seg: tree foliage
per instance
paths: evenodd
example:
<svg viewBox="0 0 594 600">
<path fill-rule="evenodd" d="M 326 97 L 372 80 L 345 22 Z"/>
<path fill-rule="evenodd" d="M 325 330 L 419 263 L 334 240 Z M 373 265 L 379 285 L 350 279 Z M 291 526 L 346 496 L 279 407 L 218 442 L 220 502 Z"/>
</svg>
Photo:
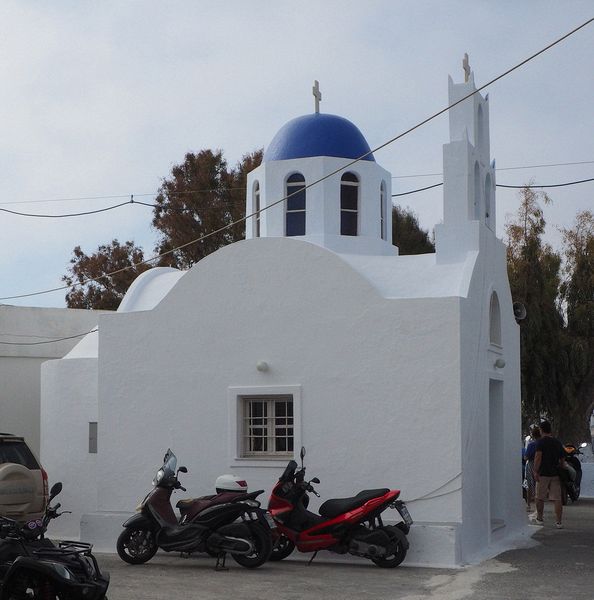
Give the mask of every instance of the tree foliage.
<svg viewBox="0 0 594 600">
<path fill-rule="evenodd" d="M 143 251 L 131 241 L 121 244 L 115 239 L 109 244 L 101 245 L 96 252 L 90 255 L 86 255 L 79 246 L 74 248 L 67 275 L 63 276 L 62 280 L 68 285 L 78 284 L 69 291 L 66 296 L 66 303 L 69 308 L 116 310 L 127 290 L 136 277 L 151 267 L 147 263 L 132 267 L 144 260 Z M 108 276 L 104 273 L 111 273 L 115 271 L 121 271 Z"/>
<path fill-rule="evenodd" d="M 527 319 L 521 323 L 521 376 L 522 409 L 524 426 L 545 416 L 551 420 L 560 438 L 570 442 L 589 440 L 589 420 L 594 404 L 594 217 L 590 211 L 579 213 L 572 228 L 561 230 L 563 235 L 563 258 L 542 241 L 546 224 L 539 201 L 550 202 L 546 195 L 525 187 L 521 192 L 521 203 L 515 219 L 506 224 L 508 247 L 508 271 L 513 300 L 523 303 L 527 310 Z"/>
<path fill-rule="evenodd" d="M 525 304 L 527 316 L 520 329 L 521 345 L 521 390 L 524 421 L 537 421 L 541 415 L 556 413 L 559 400 L 559 387 L 557 363 L 560 351 L 560 334 L 562 320 L 557 301 L 560 278 L 560 256 L 544 243 L 545 221 L 539 201 L 550 202 L 546 195 L 525 186 L 521 192 L 521 202 L 515 219 L 506 223 L 508 273 L 513 300 Z"/>
<path fill-rule="evenodd" d="M 398 246 L 400 255 L 409 255 L 429 253 L 435 252 L 435 245 L 431 240 L 427 231 L 423 230 L 420 226 L 416 214 L 409 209 L 408 210 L 395 204 L 392 208 L 392 240 L 394 245 Z"/>
<path fill-rule="evenodd" d="M 245 223 L 241 222 L 232 227 L 225 229 L 230 224 L 241 219 L 245 214 L 245 191 L 247 174 L 261 163 L 262 149 L 245 155 L 236 167 L 229 169 L 221 151 L 203 150 L 196 154 L 187 153 L 182 163 L 173 167 L 169 177 L 164 178 L 156 199 L 152 225 L 161 234 L 155 251 L 159 254 L 169 251 L 207 234 L 212 234 L 202 241 L 185 246 L 163 257 L 160 264 L 173 266 L 187 269 L 204 257 L 225 245 L 244 238 Z"/>
<path fill-rule="evenodd" d="M 590 210 L 578 213 L 572 228 L 562 230 L 564 245 L 564 279 L 560 288 L 560 294 L 566 314 L 566 327 L 562 337 L 563 353 L 563 394 L 566 417 L 562 422 L 570 439 L 579 440 L 589 438 L 589 418 L 594 407 L 594 215 Z"/>
</svg>

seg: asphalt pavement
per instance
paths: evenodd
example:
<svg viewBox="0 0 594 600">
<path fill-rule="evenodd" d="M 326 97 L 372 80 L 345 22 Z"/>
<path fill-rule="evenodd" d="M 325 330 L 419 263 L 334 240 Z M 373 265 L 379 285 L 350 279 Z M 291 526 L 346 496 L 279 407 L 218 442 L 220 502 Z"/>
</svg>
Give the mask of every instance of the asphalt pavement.
<svg viewBox="0 0 594 600">
<path fill-rule="evenodd" d="M 145 565 L 134 566 L 123 563 L 117 555 L 97 554 L 101 567 L 112 574 L 108 598 L 114 600 L 217 599 L 252 600 L 269 598 L 273 600 L 342 600 L 366 597 L 376 600 L 400 599 L 405 600 L 455 600 L 466 599 L 489 600 L 557 600 L 592 600 L 594 595 L 594 500 L 581 498 L 576 504 L 566 507 L 563 530 L 553 528 L 552 506 L 548 505 L 546 514 L 549 518 L 544 527 L 534 527 L 533 546 L 509 551 L 480 564 L 457 569 L 438 569 L 407 567 L 406 563 L 395 569 L 382 569 L 365 560 L 352 564 L 320 562 L 311 564 L 290 558 L 278 563 L 268 563 L 255 570 L 245 569 L 228 558 L 228 571 L 214 571 L 215 560 L 203 554 L 180 559 L 179 554 L 159 554 Z"/>
</svg>

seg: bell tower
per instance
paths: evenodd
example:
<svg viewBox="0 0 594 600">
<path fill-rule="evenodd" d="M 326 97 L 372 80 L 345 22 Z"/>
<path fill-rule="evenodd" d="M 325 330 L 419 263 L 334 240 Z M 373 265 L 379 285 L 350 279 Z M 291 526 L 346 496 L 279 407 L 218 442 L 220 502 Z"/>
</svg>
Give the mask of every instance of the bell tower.
<svg viewBox="0 0 594 600">
<path fill-rule="evenodd" d="M 495 162 L 490 160 L 489 117 L 489 98 L 476 92 L 473 73 L 470 68 L 466 54 L 463 62 L 465 82 L 457 84 L 449 76 L 448 81 L 449 104 L 467 98 L 452 108 L 449 113 L 450 142 L 443 147 L 443 170 L 444 174 L 443 205 L 444 218 L 443 224 L 436 228 L 436 237 L 438 257 L 439 262 L 448 262 L 461 252 L 477 249 L 477 236 L 470 233 L 478 223 L 480 230 L 484 227 L 494 234 L 496 229 Z"/>
</svg>

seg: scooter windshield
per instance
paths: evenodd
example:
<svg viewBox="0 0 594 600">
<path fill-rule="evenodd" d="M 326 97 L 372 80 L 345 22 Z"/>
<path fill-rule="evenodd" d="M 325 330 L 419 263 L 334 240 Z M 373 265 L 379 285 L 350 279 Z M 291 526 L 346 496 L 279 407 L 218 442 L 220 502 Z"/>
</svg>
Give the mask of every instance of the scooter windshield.
<svg viewBox="0 0 594 600">
<path fill-rule="evenodd" d="M 153 481 L 153 485 L 157 485 L 166 483 L 172 479 L 175 479 L 175 474 L 177 466 L 177 458 L 173 452 L 169 448 L 164 457 L 164 463 L 157 473 Z"/>
</svg>

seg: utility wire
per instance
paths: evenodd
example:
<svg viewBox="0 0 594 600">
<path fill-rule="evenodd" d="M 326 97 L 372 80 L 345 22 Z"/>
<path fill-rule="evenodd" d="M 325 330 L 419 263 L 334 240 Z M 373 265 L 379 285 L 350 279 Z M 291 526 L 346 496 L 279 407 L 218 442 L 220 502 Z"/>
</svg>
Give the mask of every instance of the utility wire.
<svg viewBox="0 0 594 600">
<path fill-rule="evenodd" d="M 594 178 L 587 179 L 563 183 L 558 184 L 542 185 L 531 184 L 529 185 L 514 185 L 496 184 L 496 187 L 514 189 L 523 189 L 527 188 L 530 189 L 534 188 L 543 189 L 553 188 L 570 186 L 584 183 L 594 181 Z M 396 194 L 392 194 L 392 197 L 404 196 L 416 193 L 437 187 L 442 186 L 444 182 L 441 182 L 433 185 L 415 189 L 405 192 Z"/>
<path fill-rule="evenodd" d="M 130 194 L 96 196 L 59 198 L 35 200 L 0 202 L 0 206 L 41 203 L 112 199 L 133 198 L 152 196 L 155 197 L 160 193 L 152 193 Z M 494 171 L 524 170 L 534 168 L 542 168 L 594 164 L 594 161 L 576 161 L 571 162 L 525 165 L 497 168 Z M 225 188 L 213 189 L 189 190 L 174 192 L 168 192 L 169 195 L 177 195 L 207 193 L 215 193 L 223 191 L 246 191 L 246 187 L 238 187 L 236 188 Z M 419 178 L 424 177 L 443 176 L 442 172 L 437 173 L 429 173 L 402 175 L 392 176 L 391 179 Z M 13 214 L 27 216 L 38 216 L 42 217 L 55 215 L 41 215 L 22 213 L 15 211 L 0 209 L 2 211 Z M 134 201 L 129 201 L 116 206 L 122 206 L 127 204 L 134 203 L 152 207 L 157 207 L 157 205 Z M 84 215 L 93 213 L 93 211 L 79 213 L 74 213 L 72 216 Z M 231 200 L 226 200 L 227 203 L 244 202 L 243 198 L 235 201 Z"/>
<path fill-rule="evenodd" d="M 571 36 L 594 21 L 593 17 L 507 70 L 458 100 L 447 106 L 408 129 L 373 149 L 350 161 L 326 175 L 283 197 L 267 206 L 217 229 L 153 257 L 94 278 L 90 278 L 74 284 L 62 286 L 35 292 L 4 297 L 0 297 L 0 301 L 35 296 L 72 288 L 84 285 L 93 281 L 97 282 L 105 278 L 136 267 L 153 262 L 158 259 L 218 234 L 239 224 L 287 200 L 291 197 L 324 181 L 366 158 L 370 155 L 384 148 L 407 135 L 443 114 L 524 65 Z"/>
<path fill-rule="evenodd" d="M 75 213 L 57 214 L 43 214 L 27 213 L 0 208 L 0 212 L 26 217 L 47 218 L 61 218 L 76 217 L 95 214 L 104 212 L 130 205 L 140 205 L 153 208 L 166 208 L 162 206 L 131 199 L 127 202 L 121 203 L 115 205 L 94 210 Z M 594 181 L 594 178 L 581 180 L 557 184 L 543 185 L 514 185 L 496 184 L 496 187 L 516 189 L 533 188 L 550 188 L 570 186 L 592 181 Z M 443 185 L 443 182 L 432 185 L 407 191 L 402 193 L 392 194 L 392 197 L 398 197 L 412 194 L 438 187 Z M 209 206 L 203 207 L 196 207 L 195 210 L 200 211 L 219 210 L 219 207 Z M 189 209 L 183 207 L 175 208 L 170 207 L 166 210 L 175 210 L 182 212 Z M 245 201 L 241 200 L 242 204 Z"/>
<path fill-rule="evenodd" d="M 570 166 L 590 164 L 594 164 L 594 161 L 574 161 L 576 162 L 553 163 L 531 165 L 527 165 L 507 167 L 495 168 L 496 172 L 502 171 L 519 170 L 537 168 L 543 168 L 565 166 Z M 443 171 L 438 173 L 429 173 L 415 174 L 392 176 L 393 179 L 416 178 L 438 176 L 443 176 Z"/>
<path fill-rule="evenodd" d="M 132 197 L 128 202 L 125 202 L 95 210 L 74 213 L 58 214 L 47 214 L 27 213 L 0 208 L 0 212 L 3 212 L 14 215 L 27 217 L 46 218 L 61 218 L 76 217 L 95 214 L 104 212 L 130 205 L 140 205 L 153 208 L 166 208 L 160 205 L 134 200 Z M 200 207 L 199 210 L 204 211 L 219 210 L 219 208 L 214 206 L 209 206 L 207 207 Z M 173 210 L 178 212 L 182 212 L 189 209 L 182 207 L 170 207 L 166 210 Z M 228 205 L 233 203 L 231 203 L 225 201 L 221 202 Z M 241 200 L 242 204 L 245 200 Z"/>
<path fill-rule="evenodd" d="M 7 345 L 30 346 L 53 343 L 83 337 L 90 333 L 96 332 L 99 330 L 96 328 L 89 331 L 80 334 L 42 341 L 34 342 L 6 342 L 0 341 L 0 345 Z"/>
</svg>

